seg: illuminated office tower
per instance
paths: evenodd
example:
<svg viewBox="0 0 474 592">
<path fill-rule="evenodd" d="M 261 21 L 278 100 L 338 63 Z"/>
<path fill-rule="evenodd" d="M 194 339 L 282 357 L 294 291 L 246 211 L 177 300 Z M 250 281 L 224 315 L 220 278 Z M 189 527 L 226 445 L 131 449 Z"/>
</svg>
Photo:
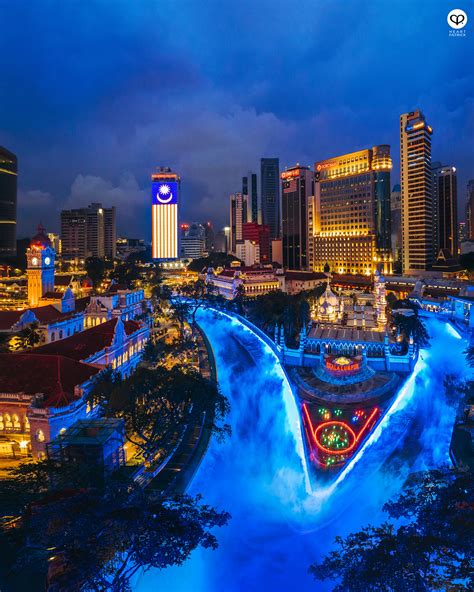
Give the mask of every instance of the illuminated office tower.
<svg viewBox="0 0 474 592">
<path fill-rule="evenodd" d="M 391 244 L 394 261 L 401 265 L 402 253 L 402 235 L 401 212 L 401 188 L 399 184 L 395 184 L 391 192 Z"/>
<path fill-rule="evenodd" d="M 403 273 L 414 275 L 430 268 L 434 259 L 432 176 L 431 161 L 431 142 L 432 128 L 428 125 L 422 112 L 418 110 L 413 112 L 402 114 L 400 118 L 400 155 L 402 206 L 402 243 Z"/>
<path fill-rule="evenodd" d="M 279 175 L 279 158 L 261 158 L 261 195 L 262 217 L 262 223 L 270 227 L 270 240 L 280 238 L 280 199 L 279 186 L 280 182 Z"/>
<path fill-rule="evenodd" d="M 282 217 L 282 251 L 284 268 L 292 270 L 308 270 L 309 241 L 308 222 L 308 202 L 314 191 L 313 174 L 309 167 L 302 167 L 298 165 L 288 169 L 281 173 Z"/>
<path fill-rule="evenodd" d="M 474 240 L 474 180 L 469 180 L 467 187 L 466 215 L 466 232 L 467 240 Z"/>
<path fill-rule="evenodd" d="M 433 166 L 433 198 L 434 234 L 435 246 L 434 257 L 437 258 L 440 250 L 444 250 L 451 257 L 457 257 L 458 253 L 458 231 L 457 208 L 457 181 L 456 168 L 451 166 L 444 166 L 436 162 Z"/>
<path fill-rule="evenodd" d="M 179 203 L 180 177 L 168 167 L 160 167 L 156 172 L 152 174 L 152 255 L 153 259 L 164 260 L 179 259 Z"/>
<path fill-rule="evenodd" d="M 11 257 L 16 256 L 16 226 L 17 194 L 17 157 L 6 149 L 0 146 L 0 256 Z"/>
<path fill-rule="evenodd" d="M 247 218 L 246 222 L 258 223 L 258 202 L 257 179 L 257 174 L 249 172 L 248 175 L 242 178 L 242 194 L 248 196 L 248 202 L 249 206 L 247 214 Z"/>
<path fill-rule="evenodd" d="M 247 222 L 248 208 L 248 196 L 241 193 L 236 193 L 230 195 L 230 245 L 229 243 L 230 252 L 235 255 L 237 254 L 237 246 L 243 243 L 243 224 Z"/>
<path fill-rule="evenodd" d="M 312 213 L 313 241 L 312 266 L 315 271 L 323 271 L 327 262 L 333 272 L 370 275 L 378 269 L 386 274 L 391 273 L 392 269 L 390 210 L 390 173 L 392 165 L 389 145 L 381 145 L 358 151 L 315 163 L 315 179 L 314 204 Z"/>
</svg>

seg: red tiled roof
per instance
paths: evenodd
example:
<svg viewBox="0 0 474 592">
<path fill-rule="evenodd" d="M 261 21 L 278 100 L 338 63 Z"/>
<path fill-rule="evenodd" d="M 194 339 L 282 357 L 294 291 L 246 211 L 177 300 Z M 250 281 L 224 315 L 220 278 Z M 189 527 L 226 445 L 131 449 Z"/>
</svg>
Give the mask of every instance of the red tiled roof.
<svg viewBox="0 0 474 592">
<path fill-rule="evenodd" d="M 40 324 L 48 324 L 54 321 L 59 320 L 64 320 L 76 314 L 74 311 L 66 313 L 60 312 L 55 306 L 51 305 L 47 305 L 45 306 L 37 307 L 29 309 L 35 314 Z"/>
<path fill-rule="evenodd" d="M 72 275 L 64 275 L 66 276 L 59 275 L 55 275 L 55 277 L 54 282 L 55 286 L 69 286 L 74 276 Z"/>
<path fill-rule="evenodd" d="M 76 400 L 74 393 L 74 387 L 82 384 L 98 373 L 100 369 L 62 356 L 54 355 L 48 355 L 38 356 L 31 353 L 13 353 L 9 354 L 0 354 L 0 392 L 7 393 L 44 394 L 43 407 L 63 407 Z"/>
<path fill-rule="evenodd" d="M 49 299 L 62 299 L 64 295 L 64 292 L 61 292 L 56 290 L 54 291 L 48 292 L 43 295 L 42 298 Z"/>
<path fill-rule="evenodd" d="M 305 281 L 309 281 L 321 279 L 325 279 L 327 278 L 326 274 L 322 273 L 315 272 L 293 271 L 286 271 L 284 275 L 287 280 Z"/>
<path fill-rule="evenodd" d="M 77 361 L 85 360 L 112 344 L 117 323 L 117 319 L 115 318 L 106 322 L 86 330 L 77 333 L 70 337 L 36 348 L 31 352 L 35 355 L 61 355 Z M 125 334 L 130 335 L 142 326 L 138 321 L 124 321 Z"/>
<path fill-rule="evenodd" d="M 17 323 L 20 318 L 26 311 L 24 310 L 17 311 L 9 310 L 2 310 L 0 313 L 0 330 L 5 331 L 9 330 L 13 325 Z"/>
<path fill-rule="evenodd" d="M 83 312 L 90 302 L 90 296 L 80 298 L 76 298 L 75 303 L 75 311 L 78 312 Z"/>
</svg>

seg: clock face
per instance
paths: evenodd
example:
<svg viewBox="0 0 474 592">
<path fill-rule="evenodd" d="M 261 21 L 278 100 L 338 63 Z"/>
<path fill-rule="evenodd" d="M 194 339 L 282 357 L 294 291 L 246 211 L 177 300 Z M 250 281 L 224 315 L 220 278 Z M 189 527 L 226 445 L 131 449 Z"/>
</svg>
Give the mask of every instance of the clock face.
<svg viewBox="0 0 474 592">
<path fill-rule="evenodd" d="M 48 265 L 52 262 L 51 261 L 50 257 L 46 257 L 44 261 L 46 265 Z"/>
<path fill-rule="evenodd" d="M 36 266 L 38 263 L 38 261 L 37 257 L 33 257 L 32 260 L 32 265 Z"/>
</svg>

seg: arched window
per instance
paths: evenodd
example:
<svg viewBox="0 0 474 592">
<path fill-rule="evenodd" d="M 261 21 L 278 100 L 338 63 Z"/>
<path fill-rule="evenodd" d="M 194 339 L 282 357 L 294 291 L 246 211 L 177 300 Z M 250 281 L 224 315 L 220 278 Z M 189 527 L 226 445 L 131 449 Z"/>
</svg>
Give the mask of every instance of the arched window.
<svg viewBox="0 0 474 592">
<path fill-rule="evenodd" d="M 20 422 L 19 417 L 17 414 L 13 414 L 12 416 L 13 428 L 16 430 L 21 430 L 21 426 Z"/>
<path fill-rule="evenodd" d="M 59 330 L 59 339 L 62 339 L 63 337 L 63 331 L 61 330 Z"/>
<path fill-rule="evenodd" d="M 56 337 L 55 332 L 52 332 L 51 335 L 51 342 L 54 342 Z"/>
<path fill-rule="evenodd" d="M 24 421 L 24 431 L 26 432 L 28 431 L 30 426 L 29 421 L 27 416 L 25 414 Z"/>
<path fill-rule="evenodd" d="M 44 433 L 41 429 L 38 429 L 36 432 L 35 436 L 37 441 L 40 442 L 44 442 L 45 438 Z"/>
<path fill-rule="evenodd" d="M 0 431 L 3 431 L 5 429 L 4 420 L 3 414 L 0 414 Z"/>
<path fill-rule="evenodd" d="M 68 328 L 67 331 L 67 335 L 69 338 L 70 334 L 70 328 Z"/>
<path fill-rule="evenodd" d="M 5 413 L 4 417 L 5 429 L 7 430 L 11 430 L 13 426 L 11 419 L 11 416 L 7 413 Z"/>
</svg>

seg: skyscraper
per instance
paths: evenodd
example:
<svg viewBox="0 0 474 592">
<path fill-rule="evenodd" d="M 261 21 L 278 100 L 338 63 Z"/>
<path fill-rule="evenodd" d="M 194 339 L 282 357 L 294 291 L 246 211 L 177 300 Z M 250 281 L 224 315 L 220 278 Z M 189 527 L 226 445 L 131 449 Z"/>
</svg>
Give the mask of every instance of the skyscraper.
<svg viewBox="0 0 474 592">
<path fill-rule="evenodd" d="M 262 216 L 262 223 L 268 225 L 270 229 L 270 240 L 275 239 L 280 237 L 280 200 L 279 185 L 280 181 L 279 176 L 279 158 L 261 158 L 261 194 Z"/>
<path fill-rule="evenodd" d="M 237 254 L 237 245 L 243 241 L 243 237 L 242 228 L 243 224 L 247 222 L 248 202 L 248 196 L 241 193 L 236 193 L 230 195 L 230 243 L 229 247 L 232 254 Z"/>
<path fill-rule="evenodd" d="M 152 257 L 155 259 L 164 260 L 175 259 L 179 258 L 179 233 L 178 229 L 179 219 L 179 203 L 180 177 L 168 167 L 160 167 L 157 172 L 152 174 Z"/>
<path fill-rule="evenodd" d="M 392 166 L 389 145 L 381 145 L 315 163 L 315 186 L 314 205 L 311 209 L 312 213 L 313 241 L 313 257 L 312 266 L 315 271 L 323 271 L 327 262 L 333 272 L 370 275 L 378 268 L 382 268 L 384 273 L 391 273 L 392 268 L 390 209 L 390 173 Z"/>
<path fill-rule="evenodd" d="M 466 234 L 468 240 L 474 240 L 474 180 L 469 180 L 467 187 L 466 215 L 466 227 L 467 225 Z"/>
<path fill-rule="evenodd" d="M 0 257 L 12 257 L 16 255 L 16 220 L 17 198 L 17 157 L 5 148 L 0 146 Z"/>
<path fill-rule="evenodd" d="M 242 194 L 248 196 L 249 209 L 247 213 L 247 222 L 251 222 L 258 223 L 258 212 L 259 206 L 258 201 L 257 178 L 257 174 L 249 172 L 248 175 L 242 178 Z"/>
<path fill-rule="evenodd" d="M 402 235 L 401 212 L 401 188 L 399 184 L 395 184 L 391 192 L 391 244 L 394 261 L 401 265 L 402 255 Z"/>
<path fill-rule="evenodd" d="M 434 253 L 435 259 L 438 255 L 440 250 L 442 249 L 448 252 L 450 257 L 457 257 L 458 253 L 458 234 L 457 211 L 457 185 L 456 168 L 451 166 L 443 166 L 439 163 L 433 166 L 433 195 L 435 252 Z"/>
<path fill-rule="evenodd" d="M 433 209 L 432 186 L 431 153 L 431 142 L 432 128 L 428 125 L 422 112 L 418 110 L 413 112 L 402 114 L 400 118 L 400 153 L 402 204 L 402 233 L 403 273 L 416 274 L 428 269 L 432 265 L 434 252 L 433 243 Z"/>
<path fill-rule="evenodd" d="M 314 193 L 313 173 L 310 168 L 297 165 L 288 169 L 281 173 L 282 217 L 282 235 L 283 267 L 292 270 L 306 270 L 308 266 L 308 244 L 309 240 L 308 225 L 308 200 Z"/>
<path fill-rule="evenodd" d="M 84 208 L 61 211 L 61 236 L 62 258 L 72 260 L 84 260 L 89 257 L 95 257 L 100 259 L 109 258 L 114 258 L 116 254 L 116 212 L 115 207 L 105 208 L 99 203 L 93 203 Z"/>
</svg>

